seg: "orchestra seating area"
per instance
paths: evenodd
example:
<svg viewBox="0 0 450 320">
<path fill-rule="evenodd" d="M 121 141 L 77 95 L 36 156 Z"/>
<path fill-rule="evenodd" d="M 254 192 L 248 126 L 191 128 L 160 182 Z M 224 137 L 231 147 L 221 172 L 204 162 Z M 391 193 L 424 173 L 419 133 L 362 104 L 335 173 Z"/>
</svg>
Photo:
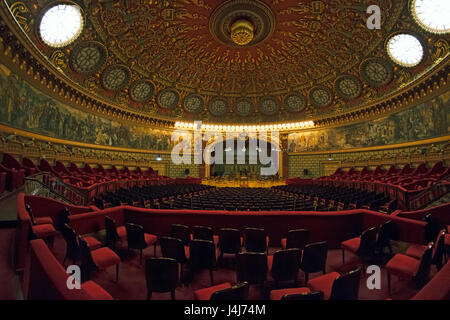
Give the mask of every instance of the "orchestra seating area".
<svg viewBox="0 0 450 320">
<path fill-rule="evenodd" d="M 33 237 L 29 238 L 24 232 L 16 240 L 16 256 L 31 257 L 16 262 L 16 266 L 24 269 L 23 291 L 26 299 L 169 299 L 294 299 L 433 299 L 449 299 L 449 263 L 445 264 L 450 247 L 448 231 L 450 204 L 425 210 L 406 213 L 414 219 L 402 217 L 399 212 L 393 215 L 387 215 L 364 209 L 358 209 L 339 212 L 266 212 L 151 209 L 123 206 L 100 210 L 95 207 L 76 207 L 46 198 L 19 194 L 17 202 L 20 229 L 27 229 L 24 225 L 28 222 Z M 65 266 L 74 263 L 88 271 L 80 290 L 67 290 Z M 362 266 L 375 262 L 382 267 L 382 290 L 375 292 L 366 288 L 366 272 Z M 46 232 L 39 234 L 38 226 L 45 226 Z M 158 279 L 166 279 L 163 285 Z"/>
</svg>

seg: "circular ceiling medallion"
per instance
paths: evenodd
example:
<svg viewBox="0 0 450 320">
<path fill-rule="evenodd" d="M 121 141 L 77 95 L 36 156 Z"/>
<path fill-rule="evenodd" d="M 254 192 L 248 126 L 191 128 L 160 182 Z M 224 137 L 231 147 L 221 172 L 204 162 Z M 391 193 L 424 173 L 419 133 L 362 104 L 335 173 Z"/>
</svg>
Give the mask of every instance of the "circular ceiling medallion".
<svg viewBox="0 0 450 320">
<path fill-rule="evenodd" d="M 242 99 L 237 100 L 235 104 L 234 105 L 234 109 L 233 107 L 234 112 L 240 116 L 246 116 L 250 115 L 253 111 L 253 105 L 251 101 L 249 99 L 245 98 L 240 98 Z"/>
<path fill-rule="evenodd" d="M 229 46 L 236 47 L 249 47 L 261 42 L 272 34 L 275 26 L 275 17 L 270 7 L 261 1 L 241 0 L 231 0 L 225 2 L 215 9 L 210 18 L 209 23 L 209 28 L 211 33 L 215 39 Z"/>
<path fill-rule="evenodd" d="M 87 74 L 96 71 L 102 67 L 106 60 L 107 56 L 107 52 L 105 47 L 101 44 L 97 42 L 93 41 L 89 41 L 80 44 L 73 49 L 70 60 L 71 62 L 72 69 L 78 73 L 83 74 Z"/>
<path fill-rule="evenodd" d="M 446 0 L 412 0 L 411 3 L 412 13 L 415 19 L 420 26 L 429 32 L 440 34 L 450 33 L 450 22 L 448 16 L 450 9 L 450 1 Z"/>
<path fill-rule="evenodd" d="M 74 4 L 63 3 L 61 4 L 57 4 L 49 8 L 42 16 L 39 26 L 39 34 L 43 42 L 50 47 L 64 47 L 76 40 L 82 32 L 84 24 L 84 20 L 83 15 L 79 6 Z"/>
<path fill-rule="evenodd" d="M 198 113 L 202 111 L 203 110 L 204 102 L 203 98 L 199 95 L 197 94 L 190 94 L 184 99 L 183 104 L 184 109 L 188 112 L 193 113 Z"/>
<path fill-rule="evenodd" d="M 227 113 L 228 111 L 228 104 L 226 100 L 221 98 L 215 98 L 211 100 L 209 104 L 209 110 L 212 115 L 217 116 L 221 116 Z"/>
<path fill-rule="evenodd" d="M 277 113 L 279 109 L 279 107 L 278 103 L 276 99 L 271 97 L 267 97 L 269 98 L 263 98 L 260 102 L 260 104 L 259 109 L 262 114 L 267 115 L 273 115 Z"/>
<path fill-rule="evenodd" d="M 158 94 L 157 101 L 159 106 L 165 109 L 173 109 L 177 106 L 179 99 L 179 95 L 177 91 L 175 89 L 171 88 L 167 88 L 163 90 Z"/>
<path fill-rule="evenodd" d="M 102 83 L 104 88 L 110 91 L 117 91 L 123 89 L 128 83 L 131 77 L 131 73 L 128 68 L 122 65 L 114 65 L 107 68 L 102 74 Z"/>
<path fill-rule="evenodd" d="M 371 85 L 375 87 L 379 87 L 383 86 L 387 84 L 391 81 L 393 73 L 392 72 L 392 67 L 390 63 L 383 59 L 379 58 L 373 58 L 364 61 L 361 65 L 360 72 L 362 77 L 366 81 Z"/>
<path fill-rule="evenodd" d="M 134 101 L 139 102 L 146 102 L 151 98 L 154 93 L 155 88 L 153 84 L 150 81 L 146 80 L 142 80 L 135 82 L 131 85 L 130 90 L 130 96 Z"/>
<path fill-rule="evenodd" d="M 306 100 L 303 96 L 295 93 L 285 96 L 284 103 L 286 110 L 289 112 L 295 113 L 300 112 L 305 109 L 306 105 L 307 105 Z"/>
<path fill-rule="evenodd" d="M 311 103 L 312 104 L 317 107 L 324 107 L 330 105 L 333 99 L 333 96 L 331 90 L 326 87 L 322 86 L 319 86 L 314 88 L 310 91 L 309 96 Z"/>
<path fill-rule="evenodd" d="M 410 34 L 397 34 L 390 38 L 387 43 L 387 51 L 391 59 L 396 63 L 404 67 L 413 67 L 418 65 L 422 60 L 424 55 L 424 51 L 423 47 L 421 43 L 418 38 Z"/>
<path fill-rule="evenodd" d="M 335 83 L 335 88 L 338 95 L 345 99 L 352 99 L 356 98 L 360 95 L 362 91 L 362 87 L 360 82 L 356 77 L 348 75 L 345 75 L 338 78 Z"/>
</svg>

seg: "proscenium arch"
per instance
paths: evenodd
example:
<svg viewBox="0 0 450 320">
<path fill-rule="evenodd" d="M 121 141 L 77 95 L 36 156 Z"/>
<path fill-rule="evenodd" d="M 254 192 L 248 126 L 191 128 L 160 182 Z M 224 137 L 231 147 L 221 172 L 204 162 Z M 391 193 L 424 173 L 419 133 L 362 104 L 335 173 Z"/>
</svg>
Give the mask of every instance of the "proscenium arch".
<svg viewBox="0 0 450 320">
<path fill-rule="evenodd" d="M 223 164 L 246 165 L 254 165 L 256 164 L 269 165 L 271 169 L 267 168 L 262 175 L 281 175 L 282 171 L 282 154 L 280 144 L 280 138 L 278 134 L 274 133 L 261 135 L 249 133 L 233 133 L 231 136 L 220 133 L 208 132 L 206 135 L 206 141 L 203 153 L 205 165 L 205 178 L 211 177 L 211 169 L 216 165 L 216 147 L 221 144 L 222 146 L 222 157 L 219 157 Z M 227 161 L 225 154 L 225 148 L 232 146 L 233 162 Z M 238 148 L 243 146 L 247 149 L 243 151 L 244 163 L 239 162 L 239 152 Z M 255 163 L 250 162 L 251 155 L 256 155 Z M 250 155 L 250 148 L 256 147 Z M 259 164 L 257 161 L 263 159 Z M 258 148 L 262 150 L 259 153 Z M 242 153 L 240 161 L 242 161 Z"/>
</svg>

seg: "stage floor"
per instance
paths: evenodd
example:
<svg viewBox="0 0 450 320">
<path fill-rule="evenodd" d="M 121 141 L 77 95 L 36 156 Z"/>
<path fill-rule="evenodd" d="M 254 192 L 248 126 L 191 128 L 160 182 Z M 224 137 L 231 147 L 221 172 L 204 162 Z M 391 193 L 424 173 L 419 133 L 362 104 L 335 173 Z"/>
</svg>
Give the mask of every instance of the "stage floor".
<svg viewBox="0 0 450 320">
<path fill-rule="evenodd" d="M 273 186 L 285 185 L 285 180 L 262 180 L 250 179 L 246 181 L 237 179 L 230 180 L 224 179 L 202 179 L 202 184 L 207 185 L 218 187 L 239 187 L 262 188 L 269 188 Z"/>
</svg>

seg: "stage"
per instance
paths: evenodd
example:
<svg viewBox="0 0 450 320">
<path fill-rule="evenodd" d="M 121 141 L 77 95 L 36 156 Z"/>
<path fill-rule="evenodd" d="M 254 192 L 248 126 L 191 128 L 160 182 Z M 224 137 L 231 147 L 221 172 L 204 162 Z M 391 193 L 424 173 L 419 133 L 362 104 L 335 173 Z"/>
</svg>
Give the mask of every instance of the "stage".
<svg viewBox="0 0 450 320">
<path fill-rule="evenodd" d="M 239 187 L 262 188 L 269 188 L 273 186 L 285 185 L 285 179 L 274 179 L 270 178 L 266 179 L 255 179 L 245 177 L 225 178 L 214 178 L 206 178 L 202 179 L 202 184 L 207 185 L 218 187 Z"/>
</svg>

